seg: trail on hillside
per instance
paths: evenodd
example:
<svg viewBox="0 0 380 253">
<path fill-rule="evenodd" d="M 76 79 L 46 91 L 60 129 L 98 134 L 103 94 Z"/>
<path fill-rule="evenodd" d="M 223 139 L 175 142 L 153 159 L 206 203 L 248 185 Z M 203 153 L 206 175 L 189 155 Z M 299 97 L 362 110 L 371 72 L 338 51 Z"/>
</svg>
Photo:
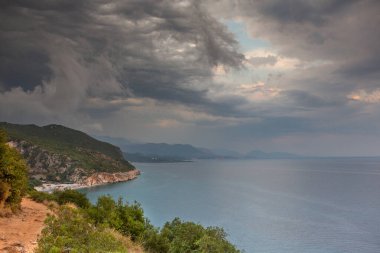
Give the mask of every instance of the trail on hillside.
<svg viewBox="0 0 380 253">
<path fill-rule="evenodd" d="M 21 204 L 21 212 L 17 214 L 10 217 L 0 217 L 0 252 L 23 252 L 30 253 L 34 250 L 37 245 L 37 239 L 44 225 L 44 221 L 49 211 L 45 205 L 38 203 L 24 197 Z"/>
</svg>

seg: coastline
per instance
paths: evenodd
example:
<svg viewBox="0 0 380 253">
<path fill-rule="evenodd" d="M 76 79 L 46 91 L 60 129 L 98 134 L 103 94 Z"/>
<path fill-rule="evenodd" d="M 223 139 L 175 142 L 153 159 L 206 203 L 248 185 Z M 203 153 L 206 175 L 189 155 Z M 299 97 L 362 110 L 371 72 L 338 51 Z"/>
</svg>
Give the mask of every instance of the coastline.
<svg viewBox="0 0 380 253">
<path fill-rule="evenodd" d="M 35 186 L 34 189 L 41 192 L 46 192 L 50 193 L 56 190 L 61 191 L 68 189 L 73 189 L 73 190 L 85 188 L 90 187 L 92 186 L 90 186 L 74 183 L 43 183 L 43 184 L 39 186 Z"/>
<path fill-rule="evenodd" d="M 81 181 L 77 183 L 44 183 L 40 186 L 33 187 L 35 190 L 43 192 L 52 192 L 56 190 L 60 191 L 68 189 L 73 189 L 73 190 L 92 187 L 120 182 L 124 182 L 132 180 L 137 178 L 141 173 L 138 169 L 136 169 L 126 172 L 119 172 L 113 173 L 101 172 L 95 173 Z"/>
</svg>

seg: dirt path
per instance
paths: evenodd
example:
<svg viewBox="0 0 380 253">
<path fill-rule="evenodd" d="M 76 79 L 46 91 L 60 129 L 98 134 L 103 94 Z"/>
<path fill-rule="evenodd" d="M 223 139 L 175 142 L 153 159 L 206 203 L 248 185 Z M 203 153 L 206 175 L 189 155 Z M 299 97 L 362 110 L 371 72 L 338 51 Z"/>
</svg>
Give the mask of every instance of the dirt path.
<svg viewBox="0 0 380 253">
<path fill-rule="evenodd" d="M 12 216 L 8 218 L 4 217 L 0 217 L 0 252 L 3 253 L 7 252 L 11 253 L 16 252 L 22 252 L 31 253 L 37 245 L 37 238 L 41 231 L 43 227 L 44 223 L 43 223 L 49 211 L 45 205 L 35 202 L 29 199 L 24 198 L 22 202 L 22 209 L 21 213 Z"/>
</svg>

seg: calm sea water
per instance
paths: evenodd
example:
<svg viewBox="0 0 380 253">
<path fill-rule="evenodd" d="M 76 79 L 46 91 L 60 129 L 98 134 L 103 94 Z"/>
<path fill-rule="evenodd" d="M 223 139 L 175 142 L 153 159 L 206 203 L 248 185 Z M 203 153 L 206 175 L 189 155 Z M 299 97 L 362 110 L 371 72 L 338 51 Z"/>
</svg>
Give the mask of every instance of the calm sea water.
<svg viewBox="0 0 380 253">
<path fill-rule="evenodd" d="M 380 253 L 380 159 L 366 159 L 351 158 L 347 159 L 263 160 L 244 160 L 200 161 L 189 163 L 157 164 L 135 164 L 143 173 L 137 180 L 84 190 L 92 201 L 102 194 L 109 194 L 117 198 L 121 196 L 131 202 L 135 200 L 141 203 L 147 216 L 155 226 L 160 226 L 176 217 L 197 222 L 207 226 L 221 226 L 228 232 L 230 241 L 247 252 L 260 253 Z"/>
</svg>

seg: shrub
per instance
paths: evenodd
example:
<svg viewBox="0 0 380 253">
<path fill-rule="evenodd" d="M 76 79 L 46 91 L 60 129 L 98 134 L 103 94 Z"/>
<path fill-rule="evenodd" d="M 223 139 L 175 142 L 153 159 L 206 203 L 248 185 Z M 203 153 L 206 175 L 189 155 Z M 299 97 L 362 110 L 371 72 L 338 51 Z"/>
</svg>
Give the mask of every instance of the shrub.
<svg viewBox="0 0 380 253">
<path fill-rule="evenodd" d="M 90 203 L 85 194 L 79 192 L 75 190 L 69 189 L 65 189 L 67 190 L 60 191 L 56 191 L 52 194 L 54 195 L 56 200 L 60 205 L 68 203 L 72 203 L 79 207 L 84 208 L 88 208 L 90 207 Z"/>
<path fill-rule="evenodd" d="M 117 205 L 118 215 L 122 223 L 119 230 L 122 234 L 130 236 L 133 241 L 138 240 L 143 234 L 146 229 L 150 226 L 149 221 L 145 219 L 143 210 L 140 204 L 136 202 L 130 205 L 127 201 L 124 205 L 122 198 L 120 198 Z"/>
<path fill-rule="evenodd" d="M 175 218 L 172 222 L 165 224 L 161 231 L 161 236 L 165 238 L 169 241 L 169 253 L 195 252 L 204 253 L 236 253 L 241 252 L 225 239 L 227 235 L 222 228 L 215 227 L 211 227 L 205 228 L 201 225 L 190 222 L 182 222 L 179 218 Z M 161 252 L 159 251 L 152 251 L 155 252 Z"/>
<path fill-rule="evenodd" d="M 100 225 L 109 227 L 117 230 L 124 235 L 130 236 L 133 241 L 137 240 L 141 237 L 149 223 L 144 217 L 143 211 L 140 205 L 137 203 L 130 205 L 127 203 L 124 204 L 122 198 L 116 203 L 110 195 L 99 197 L 96 204 L 90 208 L 89 207 L 88 213 L 90 217 L 96 225 Z"/>
<path fill-rule="evenodd" d="M 34 190 L 32 190 L 28 193 L 30 198 L 35 201 L 41 203 L 45 201 L 56 201 L 56 197 L 52 194 L 45 192 L 41 192 Z"/>
<path fill-rule="evenodd" d="M 1 181 L 0 190 L 0 208 L 6 207 L 10 207 L 14 211 L 19 209 L 21 202 L 22 198 L 25 194 L 27 190 L 28 185 L 27 176 L 27 167 L 25 162 L 17 151 L 6 144 L 7 137 L 5 132 L 0 129 L 0 183 Z"/>
<path fill-rule="evenodd" d="M 40 238 L 38 242 L 38 247 L 36 251 L 38 253 L 67 252 L 127 252 L 127 249 L 123 242 L 117 239 L 112 231 L 99 227 L 94 226 L 86 217 L 86 216 L 81 209 L 74 209 L 63 205 L 59 210 L 56 216 L 49 216 L 45 222 L 46 226 L 43 230 Z"/>
<path fill-rule="evenodd" d="M 168 239 L 160 234 L 158 229 L 153 227 L 145 230 L 143 236 L 141 240 L 144 247 L 148 252 L 157 253 L 167 253 L 169 250 L 170 245 L 168 244 L 170 243 Z"/>
<path fill-rule="evenodd" d="M 148 253 L 178 253 L 187 252 L 210 253 L 240 253 L 233 245 L 226 240 L 227 235 L 222 228 L 210 227 L 205 228 L 199 224 L 191 222 L 184 222 L 177 218 L 170 222 L 167 222 L 161 230 L 152 226 L 144 216 L 143 210 L 139 203 L 129 204 L 120 198 L 116 203 L 110 195 L 99 197 L 95 205 L 91 205 L 84 195 L 74 190 L 68 190 L 61 192 L 54 192 L 53 194 L 38 192 L 31 193 L 31 197 L 39 201 L 60 199 L 59 203 L 75 203 L 79 208 L 73 209 L 63 205 L 56 216 L 52 216 L 47 219 L 45 228 L 39 241 L 37 252 L 125 252 L 127 239 L 122 240 L 122 235 L 128 237 L 142 245 Z"/>
<path fill-rule="evenodd" d="M 39 180 L 35 178 L 29 178 L 29 187 L 32 188 L 36 187 L 37 186 L 41 186 L 43 183 Z"/>
</svg>

